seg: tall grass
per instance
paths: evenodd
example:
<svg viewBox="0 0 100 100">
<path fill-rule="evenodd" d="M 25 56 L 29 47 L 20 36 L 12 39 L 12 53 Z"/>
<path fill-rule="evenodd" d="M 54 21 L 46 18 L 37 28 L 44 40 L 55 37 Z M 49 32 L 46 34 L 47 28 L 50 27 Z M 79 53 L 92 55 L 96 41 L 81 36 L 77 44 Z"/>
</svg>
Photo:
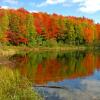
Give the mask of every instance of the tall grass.
<svg viewBox="0 0 100 100">
<path fill-rule="evenodd" d="M 0 67 L 0 100 L 43 100 L 43 98 L 41 98 L 41 97 L 37 92 L 36 93 L 32 87 L 32 84 L 27 80 L 29 79 L 25 79 L 21 78 L 20 73 L 19 75 L 18 71 L 13 71 L 9 68 L 2 67 L 1 69 Z"/>
</svg>

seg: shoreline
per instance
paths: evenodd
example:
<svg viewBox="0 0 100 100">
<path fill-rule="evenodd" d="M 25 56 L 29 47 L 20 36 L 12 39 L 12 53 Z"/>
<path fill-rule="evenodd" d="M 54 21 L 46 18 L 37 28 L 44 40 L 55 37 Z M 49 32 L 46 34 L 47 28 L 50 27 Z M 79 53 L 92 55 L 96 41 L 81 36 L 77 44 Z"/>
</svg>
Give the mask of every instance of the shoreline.
<svg viewBox="0 0 100 100">
<path fill-rule="evenodd" d="M 39 47 L 34 47 L 20 46 L 1 46 L 0 49 L 0 56 L 11 56 L 15 54 L 26 53 L 30 52 L 31 51 L 37 52 L 42 51 L 56 51 L 54 52 L 59 51 L 73 51 L 77 50 L 81 51 L 88 50 L 93 50 L 94 48 L 93 47 L 81 46 L 74 46 L 60 47 L 41 47 L 43 46 Z"/>
<path fill-rule="evenodd" d="M 11 56 L 15 54 L 26 53 L 31 50 L 27 47 L 21 46 L 1 46 L 0 49 L 0 56 Z"/>
</svg>

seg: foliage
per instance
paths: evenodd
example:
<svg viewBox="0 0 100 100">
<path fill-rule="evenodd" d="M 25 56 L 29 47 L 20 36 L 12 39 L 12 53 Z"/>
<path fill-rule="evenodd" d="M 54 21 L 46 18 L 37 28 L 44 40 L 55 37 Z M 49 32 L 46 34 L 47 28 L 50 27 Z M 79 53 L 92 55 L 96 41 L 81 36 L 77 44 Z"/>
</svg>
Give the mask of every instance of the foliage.
<svg viewBox="0 0 100 100">
<path fill-rule="evenodd" d="M 20 8 L 16 10 L 12 9 L 4 9 L 0 8 L 0 41 L 1 43 L 5 42 L 8 44 L 16 45 L 20 45 L 37 46 L 53 46 L 51 40 L 55 41 L 56 42 L 53 44 L 57 44 L 62 43 L 60 44 L 76 45 L 93 44 L 94 41 L 100 41 L 100 24 L 95 24 L 93 21 L 93 20 L 83 17 L 65 16 L 54 14 L 50 15 L 50 14 L 40 12 L 38 13 L 31 13 L 27 11 L 23 8 Z"/>
</svg>

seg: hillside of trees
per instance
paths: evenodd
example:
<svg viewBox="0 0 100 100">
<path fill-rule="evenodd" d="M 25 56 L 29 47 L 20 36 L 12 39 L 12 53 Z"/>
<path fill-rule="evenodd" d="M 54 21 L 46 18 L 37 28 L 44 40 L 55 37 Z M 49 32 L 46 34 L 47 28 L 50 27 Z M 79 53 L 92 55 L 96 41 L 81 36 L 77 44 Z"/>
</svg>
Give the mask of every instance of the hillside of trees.
<svg viewBox="0 0 100 100">
<path fill-rule="evenodd" d="M 13 9 L 4 9 L 0 8 L 0 45 L 18 45 L 37 46 L 44 46 L 67 45 L 88 45 L 93 44 L 98 45 L 100 42 L 100 24 L 95 24 L 93 20 L 83 17 L 65 16 L 54 14 L 49 14 L 40 12 L 36 13 L 31 13 L 24 9 L 25 8 Z"/>
</svg>

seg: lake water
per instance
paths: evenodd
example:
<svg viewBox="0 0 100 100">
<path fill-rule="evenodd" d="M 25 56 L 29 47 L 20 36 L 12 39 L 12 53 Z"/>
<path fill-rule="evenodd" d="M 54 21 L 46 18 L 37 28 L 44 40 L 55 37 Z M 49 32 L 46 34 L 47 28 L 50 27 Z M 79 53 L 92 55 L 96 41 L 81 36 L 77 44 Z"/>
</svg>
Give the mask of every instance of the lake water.
<svg viewBox="0 0 100 100">
<path fill-rule="evenodd" d="M 46 100 L 100 100 L 100 52 L 96 51 L 71 51 L 69 52 L 31 52 L 27 54 L 15 55 L 10 58 L 10 62 L 11 60 L 13 63 L 13 68 L 18 70 L 21 74 L 23 77 L 27 77 L 29 80 L 33 82 L 33 86 L 35 86 L 36 91 L 40 93 L 41 95 L 45 97 Z"/>
</svg>

